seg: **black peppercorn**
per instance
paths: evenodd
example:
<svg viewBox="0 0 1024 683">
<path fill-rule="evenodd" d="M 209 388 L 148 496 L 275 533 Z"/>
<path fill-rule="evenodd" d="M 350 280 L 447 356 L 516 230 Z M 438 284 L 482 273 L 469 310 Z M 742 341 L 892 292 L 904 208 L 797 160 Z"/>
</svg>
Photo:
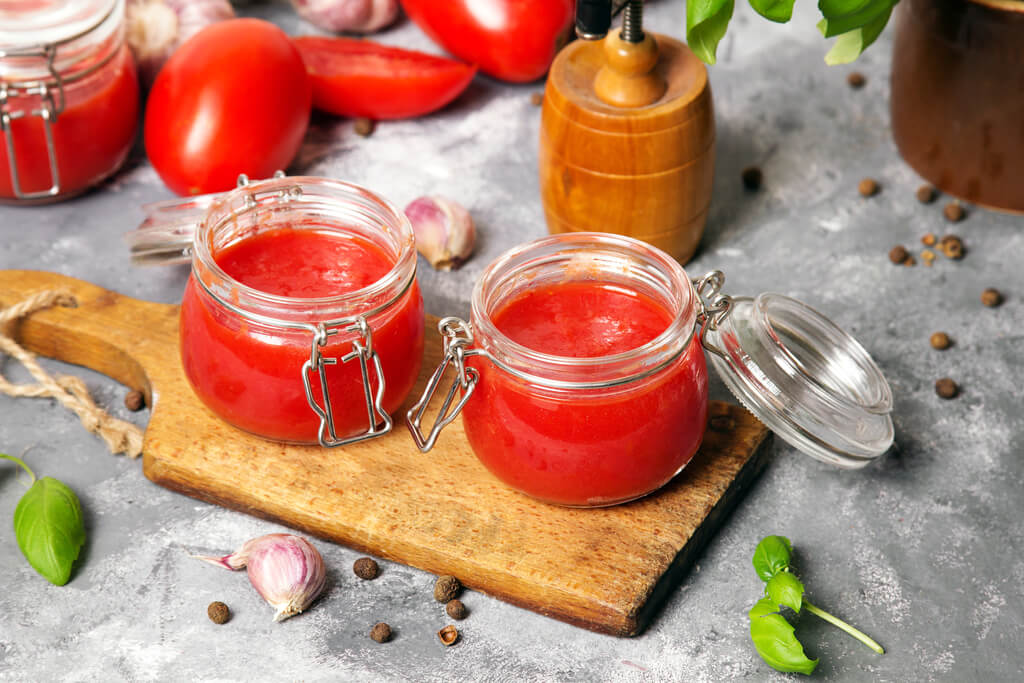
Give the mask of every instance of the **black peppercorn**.
<svg viewBox="0 0 1024 683">
<path fill-rule="evenodd" d="M 763 176 L 761 169 L 756 166 L 748 166 L 742 170 L 741 175 L 742 182 L 745 188 L 750 191 L 756 191 L 762 186 Z"/>
</svg>

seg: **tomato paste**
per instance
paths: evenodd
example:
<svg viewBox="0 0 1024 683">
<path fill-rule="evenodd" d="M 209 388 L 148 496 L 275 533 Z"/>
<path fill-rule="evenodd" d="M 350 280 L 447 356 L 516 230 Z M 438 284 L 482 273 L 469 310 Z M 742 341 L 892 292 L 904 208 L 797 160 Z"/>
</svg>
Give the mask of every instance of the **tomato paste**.
<svg viewBox="0 0 1024 683">
<path fill-rule="evenodd" d="M 310 359 L 314 333 L 248 319 L 212 297 L 196 283 L 194 274 L 186 286 L 181 313 L 181 347 L 184 370 L 199 398 L 220 417 L 241 429 L 275 440 L 300 443 L 316 443 L 320 419 L 308 404 L 302 377 L 302 365 Z M 247 237 L 212 254 L 217 265 L 231 281 L 277 297 L 284 297 L 298 318 L 325 298 L 356 294 L 387 276 L 396 261 L 371 240 L 354 233 L 281 227 Z M 385 379 L 384 408 L 389 414 L 397 409 L 411 389 L 420 369 L 424 330 L 423 304 L 416 280 L 386 310 L 366 318 L 372 331 L 372 347 L 379 355 Z M 352 351 L 353 333 L 344 331 L 329 337 L 322 356 L 339 360 L 325 369 L 338 439 L 367 431 L 369 420 L 358 359 L 343 363 L 341 358 Z M 311 374 L 313 394 L 320 403 L 321 391 L 318 376 Z M 371 363 L 372 389 L 377 386 Z M 325 322 L 310 316 L 309 323 Z M 346 315 L 360 313 L 351 309 Z"/>
<path fill-rule="evenodd" d="M 700 446 L 707 413 L 707 374 L 702 348 L 695 338 L 662 369 L 621 384 L 610 382 L 596 388 L 561 388 L 519 377 L 478 356 L 469 361 L 481 376 L 463 411 L 465 431 L 477 456 L 497 477 L 520 491 L 549 502 L 573 506 L 608 505 L 637 498 L 662 486 L 684 467 Z M 608 358 L 644 347 L 668 329 L 675 315 L 652 298 L 629 287 L 598 282 L 573 281 L 534 287 L 510 296 L 489 315 L 495 327 L 510 340 L 533 351 L 565 358 Z M 584 369 L 575 379 L 586 382 Z"/>
<path fill-rule="evenodd" d="M 122 46 L 108 61 L 84 78 L 64 84 L 65 109 L 58 113 L 51 126 L 59 179 L 58 198 L 75 194 L 99 182 L 118 169 L 127 157 L 135 137 L 138 121 L 139 91 L 135 66 L 127 47 Z M 13 143 L 21 192 L 25 194 L 47 191 L 53 183 L 44 121 L 40 116 L 27 114 L 12 120 L 10 133 L 0 133 L 0 198 L 16 199 L 8 157 L 6 136 L 10 136 Z M 7 109 L 25 113 L 43 107 L 40 95 L 19 95 L 10 99 Z M 60 106 L 60 97 L 54 92 L 55 106 Z"/>
</svg>

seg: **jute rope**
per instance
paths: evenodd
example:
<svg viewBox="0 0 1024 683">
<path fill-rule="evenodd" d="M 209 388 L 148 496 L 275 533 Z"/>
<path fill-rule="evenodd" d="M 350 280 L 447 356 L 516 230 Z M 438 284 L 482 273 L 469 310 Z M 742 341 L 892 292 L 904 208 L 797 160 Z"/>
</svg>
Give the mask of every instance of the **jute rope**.
<svg viewBox="0 0 1024 683">
<path fill-rule="evenodd" d="M 54 306 L 76 306 L 75 298 L 69 292 L 48 290 L 35 294 L 7 308 L 0 311 L 0 352 L 5 353 L 20 362 L 36 380 L 37 384 L 15 384 L 10 382 L 0 372 L 0 392 L 13 397 L 54 398 L 77 415 L 86 429 L 99 435 L 113 454 L 123 453 L 135 459 L 142 451 L 143 434 L 140 428 L 128 422 L 114 418 L 96 405 L 82 380 L 72 376 L 51 376 L 39 365 L 34 356 L 5 334 L 6 324 L 40 310 Z"/>
</svg>

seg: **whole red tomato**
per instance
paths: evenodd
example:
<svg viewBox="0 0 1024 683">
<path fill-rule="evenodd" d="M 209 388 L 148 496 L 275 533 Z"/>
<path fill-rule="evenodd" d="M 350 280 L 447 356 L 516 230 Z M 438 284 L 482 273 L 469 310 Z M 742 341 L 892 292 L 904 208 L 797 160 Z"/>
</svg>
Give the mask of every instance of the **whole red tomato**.
<svg viewBox="0 0 1024 683">
<path fill-rule="evenodd" d="M 302 58 L 285 33 L 271 23 L 255 19 L 233 19 L 208 26 L 184 43 L 161 68 L 147 100 L 144 135 L 147 156 L 166 185 L 181 196 L 228 190 L 234 186 L 240 172 L 255 178 L 269 178 L 275 170 L 284 169 L 296 155 L 307 128 L 311 109 L 311 87 Z"/>
<path fill-rule="evenodd" d="M 575 0 L 401 0 L 407 15 L 444 48 L 462 60 L 478 65 L 483 72 L 500 79 L 515 82 L 533 81 L 543 76 L 566 37 L 574 18 Z"/>
</svg>

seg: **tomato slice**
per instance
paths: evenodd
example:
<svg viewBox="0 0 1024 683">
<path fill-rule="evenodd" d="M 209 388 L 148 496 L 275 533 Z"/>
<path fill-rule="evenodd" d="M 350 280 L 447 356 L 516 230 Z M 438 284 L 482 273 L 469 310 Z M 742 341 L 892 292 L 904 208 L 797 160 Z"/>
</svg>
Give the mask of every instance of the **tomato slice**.
<svg viewBox="0 0 1024 683">
<path fill-rule="evenodd" d="M 356 39 L 310 36 L 292 39 L 305 63 L 313 88 L 313 104 L 315 108 L 341 116 L 395 119 L 415 117 L 440 109 L 464 91 L 476 72 L 476 67 L 455 60 Z"/>
</svg>

